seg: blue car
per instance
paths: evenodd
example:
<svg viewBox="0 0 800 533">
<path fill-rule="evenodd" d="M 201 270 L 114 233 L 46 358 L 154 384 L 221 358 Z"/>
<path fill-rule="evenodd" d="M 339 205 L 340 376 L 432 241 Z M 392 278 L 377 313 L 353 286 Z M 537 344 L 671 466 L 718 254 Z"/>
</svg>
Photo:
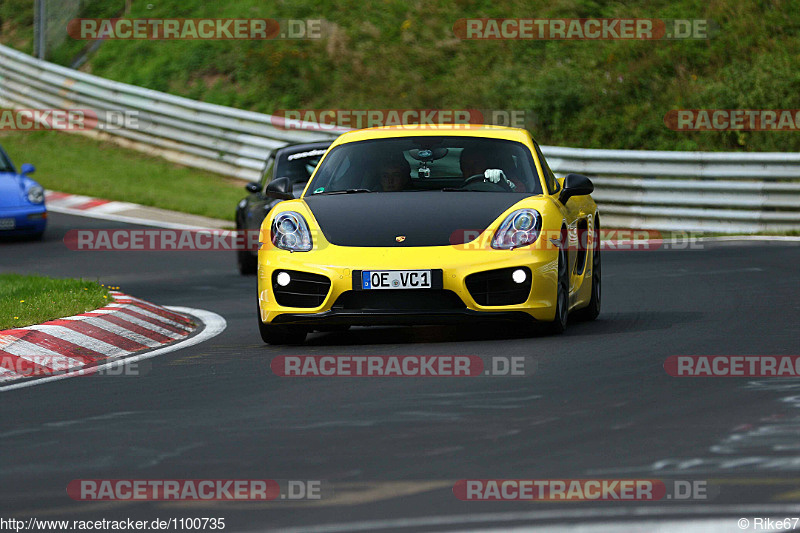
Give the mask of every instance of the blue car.
<svg viewBox="0 0 800 533">
<path fill-rule="evenodd" d="M 28 236 L 34 239 L 40 239 L 45 231 L 47 220 L 47 215 L 44 196 L 44 188 L 28 176 L 36 170 L 32 164 L 22 164 L 19 174 L 4 150 L 0 146 L 0 237 L 11 236 Z"/>
</svg>

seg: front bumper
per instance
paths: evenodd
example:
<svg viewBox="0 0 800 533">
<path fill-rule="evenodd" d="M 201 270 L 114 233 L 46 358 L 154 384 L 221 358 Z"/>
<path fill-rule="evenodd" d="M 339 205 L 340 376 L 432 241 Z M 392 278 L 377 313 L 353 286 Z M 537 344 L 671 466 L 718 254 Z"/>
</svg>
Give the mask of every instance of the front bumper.
<svg viewBox="0 0 800 533">
<path fill-rule="evenodd" d="M 0 237 L 5 236 L 10 236 L 36 234 L 45 231 L 47 222 L 46 214 L 47 212 L 43 204 L 38 206 L 26 206 L 10 208 L 0 208 L 0 220 L 6 220 L 10 219 L 14 221 L 12 229 L 0 223 Z"/>
<path fill-rule="evenodd" d="M 480 323 L 488 321 L 525 322 L 529 323 L 535 321 L 530 314 L 522 311 L 501 311 L 489 313 L 470 309 L 458 310 L 368 310 L 359 311 L 333 309 L 318 313 L 284 313 L 279 315 L 273 320 L 272 324 L 328 326 L 329 325 L 357 325 L 366 326 L 389 325 L 436 325 L 459 324 L 467 322 Z"/>
<path fill-rule="evenodd" d="M 258 254 L 258 286 L 260 317 L 263 323 L 322 325 L 350 324 L 355 325 L 383 325 L 396 324 L 411 325 L 456 323 L 492 319 L 511 321 L 527 320 L 552 321 L 555 315 L 558 252 L 554 249 L 537 249 L 525 248 L 513 250 L 474 249 L 464 246 L 367 248 L 335 246 L 327 243 L 320 248 L 307 252 L 289 252 L 265 246 Z M 420 270 L 424 269 L 441 270 L 441 290 L 455 295 L 460 305 L 452 305 L 439 309 L 428 305 L 419 308 L 409 307 L 381 309 L 379 304 L 362 309 L 342 306 L 340 298 L 347 293 L 354 291 L 353 274 L 365 270 Z M 528 267 L 531 277 L 531 288 L 526 300 L 512 305 L 479 305 L 469 291 L 465 279 L 471 274 L 514 267 Z M 296 271 L 325 276 L 330 282 L 330 288 L 319 306 L 303 308 L 282 306 L 277 302 L 272 283 L 274 272 L 283 270 Z M 392 293 L 392 290 L 373 290 L 368 292 Z M 429 289 L 419 289 L 420 299 L 425 300 L 423 293 Z"/>
</svg>

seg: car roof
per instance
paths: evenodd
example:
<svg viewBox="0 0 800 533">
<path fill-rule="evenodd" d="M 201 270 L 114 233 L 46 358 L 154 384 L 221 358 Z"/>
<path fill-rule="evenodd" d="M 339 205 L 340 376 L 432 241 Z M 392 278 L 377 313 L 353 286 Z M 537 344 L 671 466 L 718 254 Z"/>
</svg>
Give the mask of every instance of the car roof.
<svg viewBox="0 0 800 533">
<path fill-rule="evenodd" d="M 403 137 L 434 136 L 453 136 L 478 137 L 516 141 L 531 146 L 532 138 L 529 132 L 523 129 L 492 125 L 470 124 L 433 124 L 420 126 L 408 125 L 376 127 L 350 131 L 341 135 L 334 141 L 333 146 L 366 140 Z"/>
</svg>

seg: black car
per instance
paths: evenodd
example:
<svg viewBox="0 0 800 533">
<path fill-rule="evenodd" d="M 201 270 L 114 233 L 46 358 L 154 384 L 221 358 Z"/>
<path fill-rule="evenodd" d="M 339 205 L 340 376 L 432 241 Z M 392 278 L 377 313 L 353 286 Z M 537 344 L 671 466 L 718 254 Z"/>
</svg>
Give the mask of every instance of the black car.
<svg viewBox="0 0 800 533">
<path fill-rule="evenodd" d="M 258 231 L 266 215 L 279 200 L 267 197 L 265 191 L 268 184 L 274 180 L 285 178 L 288 182 L 288 189 L 292 191 L 295 197 L 299 197 L 318 163 L 332 141 L 310 143 L 292 144 L 279 149 L 272 153 L 265 164 L 260 181 L 248 183 L 245 188 L 250 194 L 238 203 L 236 213 L 236 230 Z M 241 275 L 255 274 L 257 267 L 257 252 L 253 250 L 241 250 L 236 253 Z"/>
</svg>

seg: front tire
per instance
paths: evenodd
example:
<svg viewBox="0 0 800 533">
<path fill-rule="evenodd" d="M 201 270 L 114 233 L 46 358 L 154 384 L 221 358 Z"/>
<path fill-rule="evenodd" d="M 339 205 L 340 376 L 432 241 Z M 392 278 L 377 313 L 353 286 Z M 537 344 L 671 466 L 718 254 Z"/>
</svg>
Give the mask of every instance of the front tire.
<svg viewBox="0 0 800 533">
<path fill-rule="evenodd" d="M 237 250 L 237 263 L 240 274 L 244 276 L 253 275 L 257 273 L 257 257 L 249 250 Z M 242 230 L 240 225 L 237 221 L 237 236 Z M 244 242 L 248 242 L 246 238 Z"/>
<path fill-rule="evenodd" d="M 562 242 L 559 250 L 558 265 L 558 275 L 556 305 L 556 310 L 554 320 L 548 324 L 547 331 L 552 334 L 561 334 L 566 330 L 569 314 L 569 284 L 567 252 Z"/>
<path fill-rule="evenodd" d="M 257 259 L 249 250 L 239 250 L 237 253 L 237 261 L 240 274 L 244 276 L 253 275 L 257 273 Z"/>
<path fill-rule="evenodd" d="M 259 306 L 257 308 L 257 313 L 259 332 L 263 341 L 268 344 L 275 345 L 302 344 L 305 340 L 308 333 L 306 329 L 297 326 L 264 324 L 261 319 Z"/>
<path fill-rule="evenodd" d="M 595 239 L 592 254 L 592 275 L 591 298 L 588 306 L 577 311 L 573 314 L 580 320 L 587 321 L 595 320 L 600 313 L 601 307 L 601 264 L 599 223 L 595 225 Z"/>
</svg>

